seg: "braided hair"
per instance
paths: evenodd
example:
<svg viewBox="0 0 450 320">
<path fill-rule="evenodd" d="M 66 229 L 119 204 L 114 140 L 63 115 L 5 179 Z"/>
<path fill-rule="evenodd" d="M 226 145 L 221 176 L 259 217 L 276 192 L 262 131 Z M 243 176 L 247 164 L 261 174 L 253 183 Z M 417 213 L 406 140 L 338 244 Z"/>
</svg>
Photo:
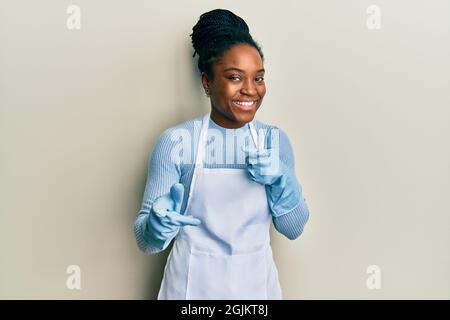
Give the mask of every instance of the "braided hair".
<svg viewBox="0 0 450 320">
<path fill-rule="evenodd" d="M 244 20 L 230 11 L 223 9 L 216 9 L 202 14 L 194 27 L 191 35 L 194 51 L 193 58 L 196 54 L 199 56 L 198 63 L 199 72 L 205 72 L 209 78 L 213 78 L 212 66 L 224 53 L 234 45 L 243 43 L 254 47 L 259 53 L 262 59 L 264 58 L 260 46 L 255 42 L 250 34 L 248 26 Z"/>
</svg>

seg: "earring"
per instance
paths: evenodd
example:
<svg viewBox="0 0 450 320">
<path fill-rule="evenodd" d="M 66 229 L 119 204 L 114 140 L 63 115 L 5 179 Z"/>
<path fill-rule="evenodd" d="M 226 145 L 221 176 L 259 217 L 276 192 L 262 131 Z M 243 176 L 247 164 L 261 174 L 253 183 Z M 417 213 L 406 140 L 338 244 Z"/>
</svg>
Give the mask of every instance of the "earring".
<svg viewBox="0 0 450 320">
<path fill-rule="evenodd" d="M 209 89 L 205 89 L 205 93 L 208 98 L 210 96 L 210 92 Z"/>
</svg>

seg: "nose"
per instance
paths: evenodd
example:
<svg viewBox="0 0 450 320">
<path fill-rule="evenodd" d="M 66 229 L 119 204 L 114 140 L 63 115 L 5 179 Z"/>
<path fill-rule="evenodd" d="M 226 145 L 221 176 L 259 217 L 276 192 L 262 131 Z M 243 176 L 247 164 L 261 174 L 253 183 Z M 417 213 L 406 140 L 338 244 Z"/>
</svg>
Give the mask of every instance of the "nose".
<svg viewBox="0 0 450 320">
<path fill-rule="evenodd" d="M 254 82 L 253 83 L 252 79 L 246 79 L 241 88 L 241 93 L 250 96 L 255 96 L 257 92 L 256 89 Z"/>
</svg>

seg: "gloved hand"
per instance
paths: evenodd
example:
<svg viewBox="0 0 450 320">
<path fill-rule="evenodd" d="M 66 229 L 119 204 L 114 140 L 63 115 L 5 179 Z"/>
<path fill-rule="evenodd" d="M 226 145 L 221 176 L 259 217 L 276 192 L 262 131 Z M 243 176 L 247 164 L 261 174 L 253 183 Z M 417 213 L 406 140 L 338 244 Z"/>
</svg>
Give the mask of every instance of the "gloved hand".
<svg viewBox="0 0 450 320">
<path fill-rule="evenodd" d="M 201 223 L 199 219 L 195 218 L 191 215 L 187 215 L 187 216 L 180 214 L 184 193 L 184 185 L 177 183 L 171 187 L 170 192 L 156 199 L 153 204 L 147 222 L 147 232 L 150 244 L 152 247 L 164 250 L 179 231 L 181 227 L 189 225 L 196 226 Z"/>
<path fill-rule="evenodd" d="M 265 140 L 265 148 L 258 150 L 255 148 L 244 149 L 248 173 L 251 179 L 265 186 L 269 206 L 273 215 L 277 217 L 281 216 L 295 208 L 300 202 L 302 190 L 295 177 L 295 173 L 280 160 L 279 153 L 279 142 L 272 146 L 273 134 L 272 128 L 269 128 Z M 279 134 L 278 128 L 274 133 Z"/>
</svg>

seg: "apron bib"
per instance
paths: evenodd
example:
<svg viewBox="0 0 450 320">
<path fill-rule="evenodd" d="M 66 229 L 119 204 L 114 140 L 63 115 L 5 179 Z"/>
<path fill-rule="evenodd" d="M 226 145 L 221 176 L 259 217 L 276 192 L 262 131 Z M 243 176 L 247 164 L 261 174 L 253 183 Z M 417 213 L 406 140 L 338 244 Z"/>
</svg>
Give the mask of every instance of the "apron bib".
<svg viewBox="0 0 450 320">
<path fill-rule="evenodd" d="M 185 214 L 193 216 L 201 220 L 200 226 L 185 226 L 180 229 L 168 258 L 161 287 L 157 299 L 282 299 L 278 276 L 271 249 L 269 232 L 271 216 L 264 186 L 250 179 L 246 169 L 203 168 L 203 157 L 211 113 L 207 113 L 203 118 L 194 170 Z M 258 138 L 252 122 L 249 126 L 253 142 L 258 148 Z"/>
</svg>

